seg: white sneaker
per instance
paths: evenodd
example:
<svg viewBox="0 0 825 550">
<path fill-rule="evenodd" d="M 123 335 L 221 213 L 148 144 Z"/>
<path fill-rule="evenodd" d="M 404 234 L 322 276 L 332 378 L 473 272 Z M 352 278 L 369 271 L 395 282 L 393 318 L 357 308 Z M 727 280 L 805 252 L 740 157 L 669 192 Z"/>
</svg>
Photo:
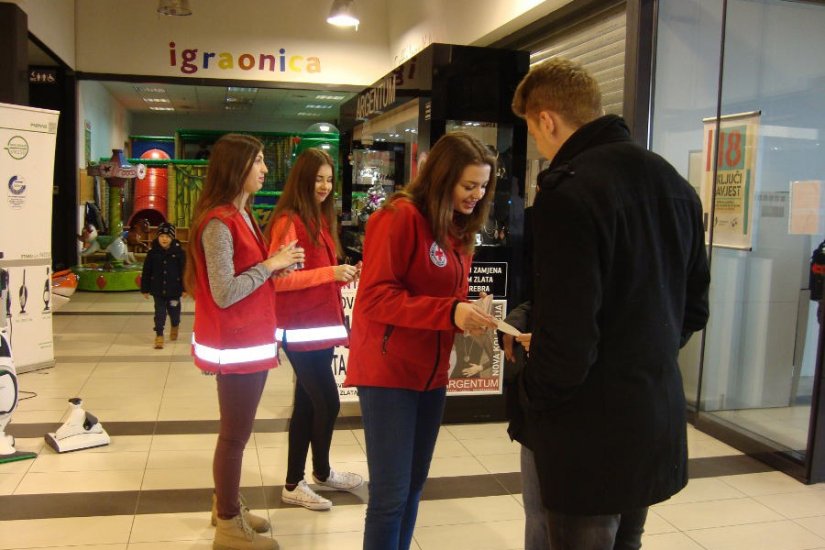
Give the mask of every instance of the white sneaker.
<svg viewBox="0 0 825 550">
<path fill-rule="evenodd" d="M 302 506 L 308 509 L 317 511 L 328 510 L 332 507 L 332 502 L 314 492 L 303 479 L 301 480 L 294 490 L 290 491 L 284 486 L 281 496 L 282 502 L 295 505 Z"/>
<path fill-rule="evenodd" d="M 363 477 L 355 473 L 347 472 L 338 472 L 330 468 L 330 472 L 328 478 L 324 481 L 322 481 L 316 477 L 314 472 L 312 476 L 316 484 L 332 488 L 338 490 L 348 491 L 359 487 L 363 482 Z"/>
</svg>

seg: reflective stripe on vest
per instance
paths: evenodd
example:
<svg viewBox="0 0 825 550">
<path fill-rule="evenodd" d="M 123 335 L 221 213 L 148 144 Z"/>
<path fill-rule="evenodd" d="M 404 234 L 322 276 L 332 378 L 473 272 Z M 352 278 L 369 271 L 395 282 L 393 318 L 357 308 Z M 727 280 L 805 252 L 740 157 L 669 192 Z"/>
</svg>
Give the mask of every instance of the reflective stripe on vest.
<svg viewBox="0 0 825 550">
<path fill-rule="evenodd" d="M 286 333 L 286 339 L 287 343 L 301 343 L 323 341 L 343 338 L 347 338 L 348 334 L 344 325 L 334 325 L 334 326 L 300 329 L 276 329 L 276 340 L 280 342 L 284 341 L 284 333 Z"/>
<path fill-rule="evenodd" d="M 192 341 L 194 353 L 198 358 L 211 363 L 224 365 L 260 361 L 277 357 L 277 344 L 275 343 L 240 348 L 228 349 L 220 349 L 207 346 L 196 342 L 194 332 L 193 334 Z"/>
</svg>

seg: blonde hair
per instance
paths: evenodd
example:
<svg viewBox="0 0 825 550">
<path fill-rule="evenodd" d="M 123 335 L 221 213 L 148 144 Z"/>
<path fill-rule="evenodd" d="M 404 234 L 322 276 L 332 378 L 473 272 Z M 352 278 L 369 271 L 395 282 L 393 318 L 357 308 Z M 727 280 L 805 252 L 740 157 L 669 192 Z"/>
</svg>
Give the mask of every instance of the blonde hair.
<svg viewBox="0 0 825 550">
<path fill-rule="evenodd" d="M 575 127 L 579 127 L 599 117 L 603 114 L 599 85 L 595 80 L 581 65 L 566 59 L 557 57 L 546 61 L 532 68 L 519 84 L 514 94 L 512 105 L 513 112 L 521 118 L 536 117 L 542 111 L 553 111 L 560 115 L 565 121 Z"/>
</svg>

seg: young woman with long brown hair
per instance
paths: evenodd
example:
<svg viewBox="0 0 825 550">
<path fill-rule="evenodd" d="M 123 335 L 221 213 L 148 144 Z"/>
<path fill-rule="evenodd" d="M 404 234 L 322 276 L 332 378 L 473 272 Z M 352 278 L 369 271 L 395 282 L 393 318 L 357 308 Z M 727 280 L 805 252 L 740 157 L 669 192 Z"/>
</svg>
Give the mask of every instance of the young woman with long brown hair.
<svg viewBox="0 0 825 550">
<path fill-rule="evenodd" d="M 329 454 L 335 421 L 340 409 L 338 390 L 332 371 L 333 346 L 348 344 L 348 330 L 345 325 L 341 301 L 340 286 L 353 281 L 358 275 L 359 267 L 337 263 L 341 254 L 334 204 L 334 165 L 330 156 L 321 149 L 308 149 L 300 154 L 290 172 L 283 191 L 267 227 L 270 238 L 270 252 L 296 240 L 306 253 L 303 268 L 275 281 L 279 339 L 296 375 L 293 412 L 289 425 L 288 468 L 281 501 L 315 510 L 325 510 L 331 508 L 331 501 L 319 495 L 306 484 L 304 471 L 308 450 L 312 448 L 313 479 L 317 484 L 340 490 L 351 490 L 362 484 L 362 477 L 357 474 L 333 470 L 330 465 Z"/>
<path fill-rule="evenodd" d="M 274 306 L 272 277 L 304 258 L 303 251 L 291 242 L 272 255 L 268 253 L 264 238 L 249 210 L 249 197 L 261 189 L 267 169 L 264 162 L 262 143 L 254 137 L 237 134 L 228 134 L 219 139 L 213 147 L 203 189 L 196 205 L 190 228 L 189 260 L 185 276 L 186 288 L 195 297 L 195 314 L 192 349 L 196 366 L 205 372 L 216 374 L 220 416 L 219 435 L 213 462 L 215 489 L 213 501 L 213 523 L 216 527 L 213 549 L 275 550 L 279 546 L 274 539 L 259 534 L 271 528 L 268 519 L 252 515 L 240 499 L 239 490 L 243 450 L 251 434 L 257 408 L 269 370 L 277 366 L 276 319 Z"/>
<path fill-rule="evenodd" d="M 445 135 L 434 145 L 417 178 L 402 191 L 389 199 L 384 207 L 369 218 L 364 246 L 364 263 L 354 313 L 346 385 L 358 388 L 366 441 L 370 483 L 364 542 L 364 550 L 407 550 L 410 546 L 421 494 L 428 472 L 446 401 L 450 350 L 457 329 L 478 333 L 496 326 L 493 318 L 466 301 L 469 271 L 475 236 L 485 222 L 494 189 L 496 160 L 487 147 L 469 134 L 458 132 Z"/>
</svg>

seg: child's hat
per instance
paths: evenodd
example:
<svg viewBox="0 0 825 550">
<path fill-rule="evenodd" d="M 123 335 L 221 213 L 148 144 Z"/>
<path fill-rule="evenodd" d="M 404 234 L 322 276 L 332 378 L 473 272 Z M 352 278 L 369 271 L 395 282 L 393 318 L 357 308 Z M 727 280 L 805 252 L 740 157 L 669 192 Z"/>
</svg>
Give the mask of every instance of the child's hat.
<svg viewBox="0 0 825 550">
<path fill-rule="evenodd" d="M 169 236 L 174 239 L 175 237 L 175 228 L 173 224 L 166 222 L 162 222 L 164 223 L 159 224 L 157 232 L 158 235 L 165 234 Z"/>
</svg>

